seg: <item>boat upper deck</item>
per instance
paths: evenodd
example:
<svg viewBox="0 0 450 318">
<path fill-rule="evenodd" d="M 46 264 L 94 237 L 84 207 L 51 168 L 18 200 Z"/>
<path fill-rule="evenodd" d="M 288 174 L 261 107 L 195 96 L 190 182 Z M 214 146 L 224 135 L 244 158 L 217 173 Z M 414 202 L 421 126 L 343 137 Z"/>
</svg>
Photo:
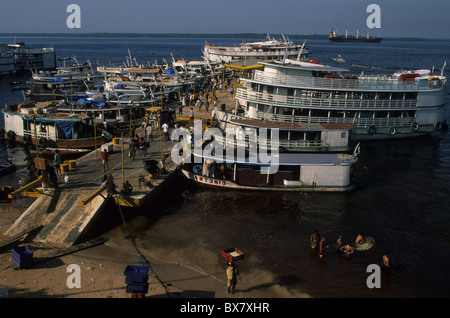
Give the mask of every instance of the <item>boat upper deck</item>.
<svg viewBox="0 0 450 318">
<path fill-rule="evenodd" d="M 234 118 L 230 119 L 230 123 L 246 127 L 252 127 L 269 129 L 273 129 L 275 128 L 280 130 L 299 131 L 311 132 L 312 131 L 339 130 L 345 130 L 347 131 L 355 128 L 356 126 L 352 124 L 348 123 L 308 123 L 286 122 L 282 122 L 266 121 L 254 119 L 242 119 Z"/>
<path fill-rule="evenodd" d="M 421 91 L 440 90 L 446 85 L 446 78 L 442 76 L 431 75 L 430 73 L 414 74 L 420 76 L 410 77 L 401 76 L 408 73 L 389 75 L 361 75 L 357 76 L 353 75 L 342 76 L 338 75 L 321 77 L 312 75 L 320 73 L 343 73 L 349 70 L 320 64 L 316 61 L 312 62 L 305 62 L 288 60 L 289 63 L 285 64 L 279 62 L 263 63 L 265 67 L 264 70 L 255 70 L 252 79 L 241 79 L 247 81 L 263 84 L 283 86 L 294 88 L 338 90 L 345 91 Z"/>
<path fill-rule="evenodd" d="M 263 154 L 264 156 L 257 154 L 251 154 L 242 159 L 240 156 L 229 156 L 230 153 L 234 153 L 234 148 L 226 148 L 223 152 L 223 156 L 221 156 L 217 153 L 214 155 L 202 153 L 201 155 L 194 152 L 194 156 L 200 156 L 205 160 L 209 160 L 233 164 L 268 166 L 280 165 L 287 166 L 316 165 L 351 165 L 357 162 L 358 159 L 349 154 L 333 153 L 287 153 Z"/>
</svg>

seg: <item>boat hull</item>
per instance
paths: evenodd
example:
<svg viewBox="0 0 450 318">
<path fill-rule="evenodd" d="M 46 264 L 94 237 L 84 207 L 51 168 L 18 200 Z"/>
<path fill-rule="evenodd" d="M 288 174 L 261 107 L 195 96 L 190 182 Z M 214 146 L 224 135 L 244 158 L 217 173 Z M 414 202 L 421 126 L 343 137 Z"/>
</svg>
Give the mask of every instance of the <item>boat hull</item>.
<svg viewBox="0 0 450 318">
<path fill-rule="evenodd" d="M 353 190 L 356 186 L 352 185 L 344 187 L 324 186 L 309 186 L 305 185 L 301 186 L 248 186 L 240 185 L 234 182 L 227 180 L 221 180 L 217 179 L 194 174 L 181 168 L 181 174 L 187 179 L 194 183 L 199 185 L 208 187 L 235 190 L 260 191 L 283 192 L 345 192 Z"/>
</svg>

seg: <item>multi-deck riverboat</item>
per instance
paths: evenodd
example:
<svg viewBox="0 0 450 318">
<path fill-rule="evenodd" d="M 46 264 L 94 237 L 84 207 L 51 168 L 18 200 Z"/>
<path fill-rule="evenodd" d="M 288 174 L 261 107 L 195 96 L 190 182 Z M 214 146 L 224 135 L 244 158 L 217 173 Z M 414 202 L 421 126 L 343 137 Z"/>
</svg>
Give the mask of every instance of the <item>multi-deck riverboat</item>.
<svg viewBox="0 0 450 318">
<path fill-rule="evenodd" d="M 303 44 L 297 44 L 284 37 L 282 41 L 275 39 L 269 35 L 267 35 L 267 41 L 247 42 L 243 42 L 238 46 L 223 46 L 211 44 L 205 44 L 204 50 L 204 58 L 211 63 L 216 62 L 229 63 L 246 60 L 260 60 L 258 61 L 278 60 L 283 58 L 286 54 L 288 58 L 296 59 L 299 55 L 302 60 L 309 59 L 310 51 L 308 47 Z"/>
<path fill-rule="evenodd" d="M 216 116 L 221 123 L 221 128 L 236 127 L 235 119 L 247 119 L 285 123 L 309 124 L 313 123 L 328 124 L 354 124 L 354 136 L 356 140 L 399 138 L 418 136 L 430 133 L 443 127 L 444 101 L 446 79 L 442 73 L 437 75 L 428 70 L 406 71 L 388 75 L 347 75 L 348 69 L 324 65 L 314 59 L 307 62 L 289 59 L 284 59 L 279 61 L 263 62 L 264 70 L 255 70 L 251 78 L 241 78 L 242 85 L 236 89 L 236 108 L 231 114 L 219 109 Z"/>
</svg>

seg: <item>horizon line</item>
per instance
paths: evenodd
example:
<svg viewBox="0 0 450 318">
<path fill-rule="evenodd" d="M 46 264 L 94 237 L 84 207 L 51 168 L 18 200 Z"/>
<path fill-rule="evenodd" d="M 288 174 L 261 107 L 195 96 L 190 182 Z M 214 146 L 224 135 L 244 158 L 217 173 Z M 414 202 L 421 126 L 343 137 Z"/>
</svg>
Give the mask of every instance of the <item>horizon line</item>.
<svg viewBox="0 0 450 318">
<path fill-rule="evenodd" d="M 163 36 L 174 37 L 188 36 L 199 37 L 245 37 L 243 38 L 253 37 L 257 38 L 262 37 L 266 38 L 266 34 L 273 35 L 283 35 L 297 39 L 311 37 L 317 39 L 328 39 L 329 35 L 327 34 L 296 34 L 274 33 L 256 33 L 252 32 L 230 33 L 194 33 L 172 32 L 160 32 L 156 33 L 140 32 L 83 32 L 78 32 L 0 32 L 0 36 L 18 35 L 21 36 L 41 36 L 45 35 L 78 37 L 95 36 L 105 35 L 118 37 L 122 36 L 159 37 Z M 414 36 L 389 36 L 387 37 L 382 37 L 383 40 L 415 40 L 438 41 L 450 41 L 450 38 L 412 37 Z"/>
</svg>

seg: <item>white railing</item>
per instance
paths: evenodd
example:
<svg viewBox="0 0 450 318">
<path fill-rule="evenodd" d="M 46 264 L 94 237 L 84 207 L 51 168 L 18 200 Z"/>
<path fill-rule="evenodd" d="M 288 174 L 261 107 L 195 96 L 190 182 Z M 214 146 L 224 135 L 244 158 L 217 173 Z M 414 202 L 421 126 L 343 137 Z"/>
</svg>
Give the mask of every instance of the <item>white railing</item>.
<svg viewBox="0 0 450 318">
<path fill-rule="evenodd" d="M 334 89 L 339 90 L 351 89 L 355 91 L 360 90 L 389 91 L 393 90 L 395 91 L 399 90 L 403 91 L 414 90 L 418 90 L 441 89 L 445 84 L 445 79 L 437 79 L 415 83 L 415 81 L 402 80 L 385 76 L 363 76 L 356 79 L 332 78 L 324 78 L 276 74 L 278 75 L 268 75 L 264 71 L 256 70 L 254 72 L 253 80 L 269 84 L 280 85 L 287 85 L 302 88 Z"/>
<path fill-rule="evenodd" d="M 263 93 L 253 91 L 243 88 L 238 88 L 236 91 L 236 98 L 239 98 L 251 101 L 269 104 L 273 104 L 281 106 L 317 108 L 324 109 L 343 109 L 347 110 L 370 109 L 394 109 L 415 108 L 417 105 L 417 99 L 400 99 L 396 100 L 380 99 L 357 99 L 335 98 L 325 98 L 301 97 L 282 95 Z"/>
<path fill-rule="evenodd" d="M 296 149 L 305 148 L 311 149 L 315 148 L 319 148 L 323 146 L 323 140 L 279 140 L 277 141 L 264 138 L 258 138 L 250 137 L 246 136 L 245 140 L 237 140 L 233 138 L 231 139 L 221 136 L 216 136 L 215 139 L 220 143 L 225 144 L 229 146 L 245 148 L 249 148 L 252 143 L 263 149 L 270 149 L 272 146 L 276 148 L 284 148 L 289 149 L 298 148 Z"/>
<path fill-rule="evenodd" d="M 24 136 L 28 135 L 29 136 L 34 139 L 36 135 L 38 140 L 41 138 L 56 140 L 56 136 L 54 132 L 53 133 L 36 131 L 36 132 L 33 130 L 24 130 Z"/>
<path fill-rule="evenodd" d="M 306 123 L 342 123 L 353 124 L 359 127 L 369 127 L 373 125 L 380 127 L 393 127 L 410 126 L 416 119 L 412 117 L 404 117 L 382 118 L 361 118 L 339 117 L 330 117 L 308 116 L 281 115 L 277 114 L 267 114 L 263 112 L 257 112 L 257 119 L 264 120 L 285 122 Z"/>
</svg>

